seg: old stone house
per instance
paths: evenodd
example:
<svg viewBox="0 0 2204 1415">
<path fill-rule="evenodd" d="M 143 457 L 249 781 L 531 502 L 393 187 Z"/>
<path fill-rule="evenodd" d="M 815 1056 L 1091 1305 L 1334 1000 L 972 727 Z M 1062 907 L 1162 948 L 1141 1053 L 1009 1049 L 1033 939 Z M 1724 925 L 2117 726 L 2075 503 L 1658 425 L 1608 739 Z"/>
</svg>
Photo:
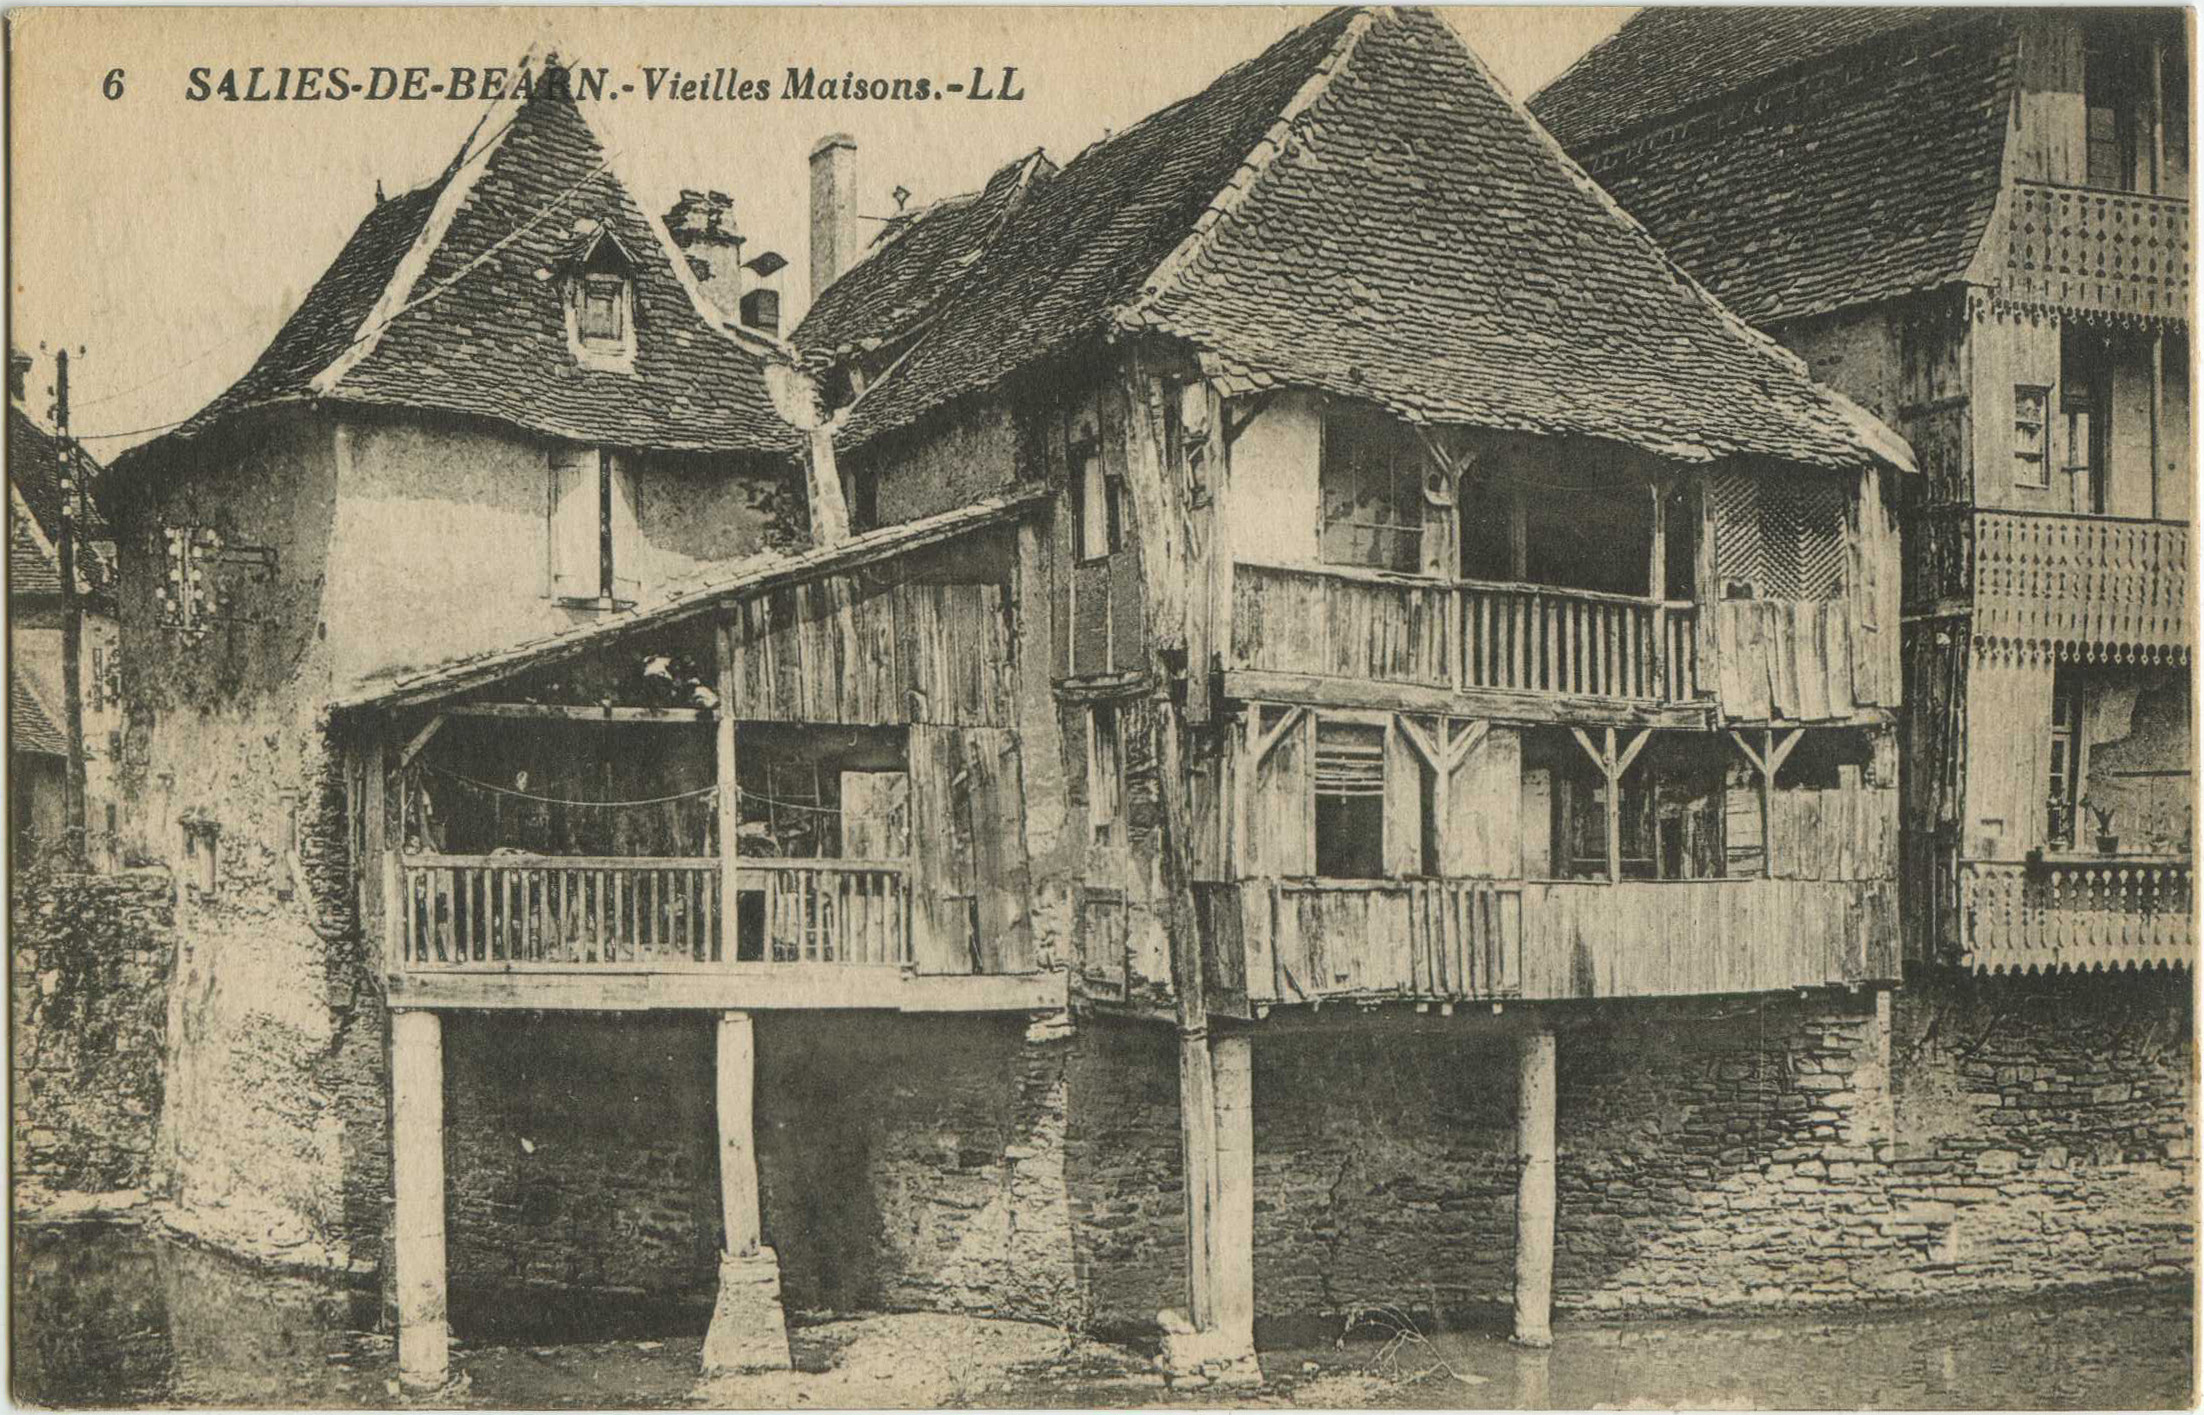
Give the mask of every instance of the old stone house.
<svg viewBox="0 0 2204 1415">
<path fill-rule="evenodd" d="M 394 1285 L 406 1377 L 438 1378 L 449 1324 L 494 1334 L 505 1296 L 582 1303 L 593 1328 L 712 1312 L 708 1361 L 785 1361 L 780 1309 L 953 1308 L 1153 1333 L 1161 1308 L 1183 1364 L 1244 1376 L 1256 1321 L 1400 1299 L 1447 1314 L 1509 1304 L 1529 1341 L 1563 1308 L 1808 1305 L 2160 1273 L 2184 1235 L 2186 1059 L 2155 1032 L 2066 1035 L 1961 995 L 1931 1016 L 1898 997 L 1899 558 L 1893 513 L 1916 478 L 1907 445 L 1682 273 L 1425 11 L 1338 10 L 1061 166 L 1037 153 L 859 243 L 855 145 L 836 135 L 811 154 L 815 303 L 787 346 L 711 310 L 720 257 L 640 214 L 576 107 L 552 89 L 494 118 L 434 183 L 378 206 L 239 388 L 116 469 L 135 826 L 180 880 L 165 1143 L 182 1212 L 216 1241 L 381 1271 Z M 2051 1173 L 2037 1151 L 2086 1143 L 2060 1116 L 2000 1140 L 2015 1037 L 2044 1068 L 2116 1067 L 2152 1139 Z M 2166 1175 L 2156 1206 L 2092 1227 L 2120 1163 Z"/>
<path fill-rule="evenodd" d="M 10 662 L 10 836 L 18 854 L 61 845 L 66 835 L 65 777 L 67 762 L 62 585 L 59 546 L 67 481 L 65 444 L 26 407 L 31 356 L 13 353 L 6 434 L 9 477 L 8 538 L 9 618 L 13 641 Z M 115 598 L 115 550 L 111 534 L 88 488 L 79 490 L 75 506 L 75 566 L 80 632 L 78 679 L 85 762 L 87 860 L 110 869 L 118 862 L 119 799 L 113 774 L 120 743 L 121 709 Z M 82 479 L 95 485 L 101 468 L 88 454 L 78 454 Z"/>
</svg>

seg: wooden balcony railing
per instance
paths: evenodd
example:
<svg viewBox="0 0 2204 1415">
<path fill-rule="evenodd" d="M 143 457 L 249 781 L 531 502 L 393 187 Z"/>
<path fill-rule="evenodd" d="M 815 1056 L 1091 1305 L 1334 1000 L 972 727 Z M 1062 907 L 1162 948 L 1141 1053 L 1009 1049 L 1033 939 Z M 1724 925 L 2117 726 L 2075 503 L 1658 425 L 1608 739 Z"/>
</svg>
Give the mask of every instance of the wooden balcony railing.
<svg viewBox="0 0 2204 1415">
<path fill-rule="evenodd" d="M 1521 990 L 1522 887 L 1514 882 L 1483 880 L 1399 880 L 1361 881 L 1263 880 L 1196 886 L 1206 925 L 1206 955 L 1223 993 L 1255 1003 L 1312 1001 L 1335 997 L 1405 996 L 1448 1001 L 1513 997 Z"/>
<path fill-rule="evenodd" d="M 1983 972 L 2023 972 L 2193 965 L 2196 950 L 2192 867 L 2188 862 L 2113 858 L 2095 860 L 2024 862 L 1969 860 L 1959 861 L 1959 927 L 1962 964 Z"/>
<path fill-rule="evenodd" d="M 911 961 L 908 881 L 902 861 L 742 859 L 737 870 L 737 895 L 762 895 L 755 941 L 742 937 L 741 909 L 730 915 L 724 904 L 719 859 L 436 854 L 405 856 L 399 863 L 395 961 L 401 969 L 569 969 L 623 965 L 679 969 L 747 961 L 902 965 Z"/>
<path fill-rule="evenodd" d="M 2184 198 L 2068 186 L 2038 181 L 2015 181 L 2010 197 L 2006 263 L 1999 293 L 2010 302 L 2122 315 L 2186 319 L 2189 301 L 2189 207 Z"/>
<path fill-rule="evenodd" d="M 2030 641 L 2149 648 L 2181 648 L 2188 644 L 2190 530 L 2187 523 L 2008 511 L 1979 511 L 1974 514 L 1970 559 L 1977 634 Z"/>
<path fill-rule="evenodd" d="M 1325 880 L 1298 879 L 1200 885 L 1208 973 L 1226 1007 L 1346 1000 L 1584 999 L 1763 992 L 1897 979 L 1900 961 L 1893 880 L 1718 879 L 1693 881 Z"/>
<path fill-rule="evenodd" d="M 1242 562 L 1236 567 L 1232 667 L 1441 687 L 1661 702 L 1686 702 L 1699 692 L 1692 604 L 1529 584 L 1434 580 L 1347 567 L 1275 566 Z"/>
</svg>

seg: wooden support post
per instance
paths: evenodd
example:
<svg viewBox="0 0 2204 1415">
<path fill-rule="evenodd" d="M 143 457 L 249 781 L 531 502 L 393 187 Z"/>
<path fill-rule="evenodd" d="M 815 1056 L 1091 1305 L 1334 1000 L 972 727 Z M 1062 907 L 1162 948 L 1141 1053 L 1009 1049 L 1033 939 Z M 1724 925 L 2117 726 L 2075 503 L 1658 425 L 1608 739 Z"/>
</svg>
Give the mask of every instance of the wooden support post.
<svg viewBox="0 0 2204 1415">
<path fill-rule="evenodd" d="M 1526 1033 L 1520 1040 L 1517 1110 L 1517 1145 L 1519 1165 L 1514 1303 L 1514 1340 L 1528 1346 L 1543 1347 L 1551 1345 L 1551 1296 L 1556 1207 L 1556 1040 L 1550 1028 Z"/>
<path fill-rule="evenodd" d="M 738 934 L 738 837 L 741 817 L 735 715 L 736 672 L 733 623 L 722 624 L 717 633 L 719 705 L 715 736 L 717 826 L 720 858 L 720 893 L 719 926 L 723 962 L 736 962 L 740 953 Z"/>
<path fill-rule="evenodd" d="M 1253 1252 L 1254 1234 L 1254 1169 L 1252 1113 L 1251 1037 L 1240 1033 L 1213 1037 L 1210 1044 L 1215 1114 L 1217 1195 L 1213 1216 L 1216 1238 L 1214 1246 L 1214 1292 L 1221 1341 L 1252 1356 L 1254 1308 Z"/>
<path fill-rule="evenodd" d="M 1218 1326 L 1215 1200 L 1217 1192 L 1217 1139 L 1214 1076 L 1206 1031 L 1184 1030 L 1179 1037 L 1179 1063 L 1184 1185 L 1187 1217 L 1188 1318 L 1196 1332 L 1214 1332 Z"/>
<path fill-rule="evenodd" d="M 725 1254 L 734 1257 L 749 1257 L 759 1252 L 761 1237 L 758 1177 L 754 1141 L 754 1024 L 748 1012 L 731 1011 L 720 1014 L 717 1027 L 716 1094 Z"/>
<path fill-rule="evenodd" d="M 1620 772 L 1617 765 L 1616 730 L 1610 726 L 1604 729 L 1604 754 L 1607 777 L 1606 804 L 1606 848 L 1609 882 L 1619 884 L 1621 859 L 1621 795 Z"/>
<path fill-rule="evenodd" d="M 440 1388 L 448 1378 L 449 1354 L 446 1278 L 442 1052 L 440 1015 L 435 1011 L 397 1009 L 391 1015 L 392 1141 L 394 1176 L 395 1271 L 398 1311 L 398 1358 L 401 1383 L 415 1390 Z"/>
<path fill-rule="evenodd" d="M 1649 694 L 1657 701 L 1670 701 L 1666 662 L 1666 572 L 1667 504 L 1671 481 L 1666 475 L 1651 478 L 1652 519 L 1648 574 L 1648 595 L 1654 602 L 1650 620 L 1651 643 L 1647 646 L 1646 677 Z"/>
<path fill-rule="evenodd" d="M 1528 581 L 1527 547 L 1528 539 L 1528 521 L 1527 502 L 1520 486 L 1509 489 L 1509 518 L 1510 580 L 1519 585 Z"/>
<path fill-rule="evenodd" d="M 703 1346 L 702 1365 L 705 1372 L 787 1370 L 791 1366 L 776 1254 L 763 1245 L 754 1134 L 755 1045 L 752 1017 L 746 1012 L 728 1011 L 719 1015 L 716 1050 L 716 1107 L 724 1236 L 716 1306 Z"/>
</svg>

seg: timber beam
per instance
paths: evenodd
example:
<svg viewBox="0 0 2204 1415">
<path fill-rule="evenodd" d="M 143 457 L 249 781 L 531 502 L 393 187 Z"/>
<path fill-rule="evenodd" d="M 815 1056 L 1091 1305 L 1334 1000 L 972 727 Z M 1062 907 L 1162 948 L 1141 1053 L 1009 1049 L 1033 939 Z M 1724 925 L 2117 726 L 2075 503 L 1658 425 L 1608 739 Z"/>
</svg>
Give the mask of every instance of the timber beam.
<svg viewBox="0 0 2204 1415">
<path fill-rule="evenodd" d="M 1705 731 L 1715 727 L 1712 701 L 1673 704 L 1473 688 L 1461 689 L 1287 672 L 1243 669 L 1224 672 L 1224 694 L 1228 699 L 1487 719 L 1507 725 L 1579 724 L 1588 726 L 1655 727 Z"/>
<path fill-rule="evenodd" d="M 580 967 L 573 970 L 428 968 L 394 973 L 388 980 L 388 998 L 393 1008 L 584 1011 L 849 1009 L 908 1012 L 1019 1012 L 1067 1007 L 1067 974 L 1059 970 L 1016 974 L 906 974 L 898 968 L 834 964 L 752 963 L 679 968 L 611 965 Z"/>
</svg>

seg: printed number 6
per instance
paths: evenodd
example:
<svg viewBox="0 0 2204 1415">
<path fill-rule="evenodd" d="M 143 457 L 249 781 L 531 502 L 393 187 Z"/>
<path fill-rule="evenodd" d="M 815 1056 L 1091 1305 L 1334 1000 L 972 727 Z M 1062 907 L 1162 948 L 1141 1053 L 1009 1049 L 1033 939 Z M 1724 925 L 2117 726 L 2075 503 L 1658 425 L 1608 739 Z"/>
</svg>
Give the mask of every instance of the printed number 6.
<svg viewBox="0 0 2204 1415">
<path fill-rule="evenodd" d="M 124 69 L 116 68 L 108 72 L 101 86 L 101 90 L 105 98 L 111 101 L 119 99 L 124 94 Z"/>
</svg>

